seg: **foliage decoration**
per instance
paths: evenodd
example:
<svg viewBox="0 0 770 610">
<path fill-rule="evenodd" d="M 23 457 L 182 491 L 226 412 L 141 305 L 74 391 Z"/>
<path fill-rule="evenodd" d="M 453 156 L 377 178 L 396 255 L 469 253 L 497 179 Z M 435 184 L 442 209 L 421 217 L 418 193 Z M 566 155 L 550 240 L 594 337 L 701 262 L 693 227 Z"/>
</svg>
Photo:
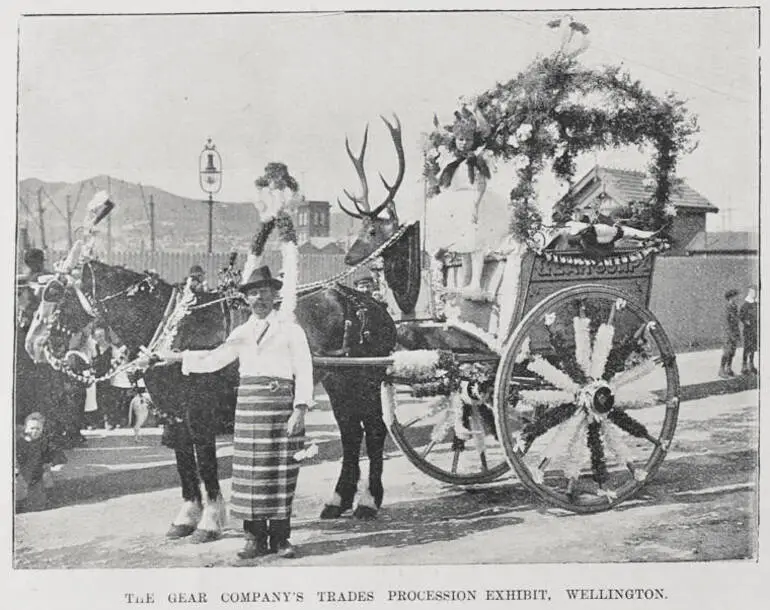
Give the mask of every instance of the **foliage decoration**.
<svg viewBox="0 0 770 610">
<path fill-rule="evenodd" d="M 665 232 L 670 225 L 673 208 L 668 202 L 678 185 L 675 173 L 680 156 L 694 150 L 693 138 L 699 131 L 696 117 L 689 113 L 684 102 L 671 93 L 659 98 L 615 65 L 594 70 L 581 65 L 574 55 L 557 53 L 537 58 L 511 81 L 499 84 L 475 98 L 475 115 L 483 118 L 485 136 L 475 141 L 473 154 L 478 158 L 491 159 L 513 164 L 518 180 L 510 193 L 511 214 L 510 231 L 522 243 L 532 243 L 532 237 L 544 224 L 536 199 L 535 187 L 538 177 L 548 164 L 556 177 L 568 186 L 573 184 L 577 157 L 583 153 L 611 148 L 651 145 L 654 149 L 648 171 L 652 179 L 648 197 L 630 204 L 623 220 L 625 224 L 639 229 Z M 434 119 L 434 131 L 427 135 L 424 153 L 424 175 L 429 196 L 437 194 L 442 188 L 438 159 L 443 149 L 457 156 L 450 126 L 440 126 Z M 552 222 L 561 223 L 571 219 L 575 203 L 566 198 L 555 204 Z"/>
<path fill-rule="evenodd" d="M 287 165 L 281 162 L 271 162 L 266 165 L 263 175 L 255 180 L 255 185 L 259 188 L 269 188 L 280 191 L 288 189 L 294 193 L 299 191 L 299 185 L 295 178 L 290 175 Z"/>
<path fill-rule="evenodd" d="M 388 375 L 392 378 L 411 385 L 415 396 L 419 397 L 443 395 L 447 396 L 459 392 L 462 385 L 466 383 L 471 393 L 480 395 L 491 386 L 494 379 L 495 369 L 490 363 L 458 363 L 457 359 L 451 351 L 443 350 L 410 350 L 395 352 L 393 364 L 388 368 Z"/>
</svg>

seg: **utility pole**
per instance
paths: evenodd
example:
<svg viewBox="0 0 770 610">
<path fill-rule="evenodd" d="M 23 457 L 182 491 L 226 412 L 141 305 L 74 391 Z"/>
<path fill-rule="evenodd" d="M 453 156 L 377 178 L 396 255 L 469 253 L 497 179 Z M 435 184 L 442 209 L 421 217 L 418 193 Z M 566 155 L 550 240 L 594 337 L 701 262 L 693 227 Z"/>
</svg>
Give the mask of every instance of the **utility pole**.
<svg viewBox="0 0 770 610">
<path fill-rule="evenodd" d="M 42 201 L 43 187 L 41 186 L 38 190 L 37 202 L 38 204 L 38 219 L 40 232 L 41 242 L 41 249 L 46 250 L 46 241 L 44 219 L 44 211 Z"/>
<path fill-rule="evenodd" d="M 70 195 L 66 195 L 66 215 L 67 229 L 68 245 L 68 249 L 71 250 L 73 245 L 72 226 L 72 212 L 70 200 Z"/>
<path fill-rule="evenodd" d="M 112 216 L 111 214 L 107 216 L 107 251 L 110 256 L 112 253 Z M 111 197 L 111 183 L 110 178 L 111 177 L 107 176 L 107 187 L 108 197 Z"/>
<path fill-rule="evenodd" d="M 155 253 L 156 249 L 155 224 L 155 214 L 154 199 L 151 193 L 149 202 L 150 220 L 150 244 L 151 252 Z"/>
</svg>

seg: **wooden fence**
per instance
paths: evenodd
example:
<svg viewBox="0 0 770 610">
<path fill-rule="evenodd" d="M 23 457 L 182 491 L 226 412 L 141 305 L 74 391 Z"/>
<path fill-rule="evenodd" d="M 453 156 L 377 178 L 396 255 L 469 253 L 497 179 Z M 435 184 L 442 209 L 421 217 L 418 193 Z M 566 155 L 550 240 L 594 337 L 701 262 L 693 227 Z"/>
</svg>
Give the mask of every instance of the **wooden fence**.
<svg viewBox="0 0 770 610">
<path fill-rule="evenodd" d="M 146 252 L 116 252 L 100 254 L 99 259 L 107 264 L 124 266 L 129 269 L 141 272 L 148 270 L 155 270 L 163 280 L 174 283 L 182 281 L 188 274 L 191 266 L 197 264 L 205 270 L 208 284 L 213 288 L 217 285 L 218 273 L 228 265 L 230 253 L 215 253 L 211 254 L 144 251 Z M 329 278 L 346 269 L 343 254 L 301 254 L 299 258 L 299 282 L 303 284 Z M 262 260 L 276 275 L 281 269 L 281 254 L 276 251 L 267 251 Z M 63 258 L 68 254 L 64 251 L 49 251 L 46 255 L 47 266 L 52 267 L 52 263 Z M 246 257 L 242 253 L 236 263 L 241 269 Z"/>
<path fill-rule="evenodd" d="M 724 291 L 729 288 L 740 289 L 743 298 L 747 285 L 759 283 L 759 261 L 757 256 L 726 255 L 705 257 L 664 256 L 657 258 L 651 293 L 650 308 L 661 322 L 677 350 L 683 351 L 716 347 L 721 343 L 724 311 Z M 229 253 L 210 254 L 152 252 L 114 252 L 100 257 L 105 263 L 122 265 L 138 271 L 155 269 L 164 280 L 177 283 L 185 277 L 193 264 L 199 264 L 206 270 L 209 286 L 216 287 L 219 271 L 227 265 Z M 305 283 L 329 278 L 345 269 L 344 254 L 301 254 L 300 258 L 299 281 Z M 276 273 L 281 269 L 281 257 L 279 252 L 267 252 L 262 260 Z M 428 308 L 427 280 L 424 276 L 418 309 L 421 315 L 426 315 Z M 46 257 L 49 268 L 67 252 L 49 252 Z M 241 255 L 238 264 L 242 267 L 245 257 Z"/>
</svg>

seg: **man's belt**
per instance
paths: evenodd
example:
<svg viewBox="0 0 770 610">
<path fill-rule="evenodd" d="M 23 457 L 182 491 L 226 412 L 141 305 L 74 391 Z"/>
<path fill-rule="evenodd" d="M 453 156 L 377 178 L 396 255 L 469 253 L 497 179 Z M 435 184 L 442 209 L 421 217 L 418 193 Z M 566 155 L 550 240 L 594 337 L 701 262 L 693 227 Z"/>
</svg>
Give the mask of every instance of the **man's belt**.
<svg viewBox="0 0 770 610">
<path fill-rule="evenodd" d="M 294 381 L 288 379 L 264 377 L 253 378 L 241 383 L 241 386 L 250 390 L 270 391 L 271 392 L 276 393 L 280 391 L 290 391 L 294 389 Z"/>
</svg>

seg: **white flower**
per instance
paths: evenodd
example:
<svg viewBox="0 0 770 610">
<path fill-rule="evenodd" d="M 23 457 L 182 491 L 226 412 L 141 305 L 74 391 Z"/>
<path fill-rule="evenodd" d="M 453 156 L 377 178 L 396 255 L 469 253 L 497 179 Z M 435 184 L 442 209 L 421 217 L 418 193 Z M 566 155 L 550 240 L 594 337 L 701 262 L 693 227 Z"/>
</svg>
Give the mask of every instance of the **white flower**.
<svg viewBox="0 0 770 610">
<path fill-rule="evenodd" d="M 675 205 L 670 203 L 665 206 L 664 211 L 666 215 L 671 216 L 673 217 L 677 215 L 677 209 Z"/>
<path fill-rule="evenodd" d="M 556 140 L 560 137 L 560 133 L 558 125 L 554 121 L 547 126 L 546 131 L 552 139 Z"/>
<path fill-rule="evenodd" d="M 508 145 L 512 147 L 513 148 L 518 148 L 519 146 L 519 142 L 517 136 L 514 134 L 509 136 L 507 141 Z"/>
<path fill-rule="evenodd" d="M 518 155 L 512 159 L 512 165 L 516 171 L 517 170 L 523 169 L 529 166 L 530 162 L 529 158 L 524 155 Z"/>
<path fill-rule="evenodd" d="M 567 145 L 564 141 L 560 141 L 557 145 L 555 151 L 555 156 L 558 157 L 562 156 L 567 150 Z"/>
<path fill-rule="evenodd" d="M 525 141 L 529 139 L 532 133 L 533 129 L 532 125 L 527 123 L 522 123 L 518 128 L 516 132 L 516 136 L 519 141 Z"/>
<path fill-rule="evenodd" d="M 556 319 L 556 313 L 552 312 L 548 313 L 544 316 L 544 323 L 546 326 L 550 326 L 554 324 Z"/>
<path fill-rule="evenodd" d="M 654 188 L 655 184 L 655 182 L 653 178 L 648 176 L 642 181 L 642 184 L 645 189 L 650 189 Z"/>
<path fill-rule="evenodd" d="M 429 160 L 434 160 L 438 159 L 441 154 L 437 147 L 432 147 L 427 151 L 426 156 Z"/>
</svg>

